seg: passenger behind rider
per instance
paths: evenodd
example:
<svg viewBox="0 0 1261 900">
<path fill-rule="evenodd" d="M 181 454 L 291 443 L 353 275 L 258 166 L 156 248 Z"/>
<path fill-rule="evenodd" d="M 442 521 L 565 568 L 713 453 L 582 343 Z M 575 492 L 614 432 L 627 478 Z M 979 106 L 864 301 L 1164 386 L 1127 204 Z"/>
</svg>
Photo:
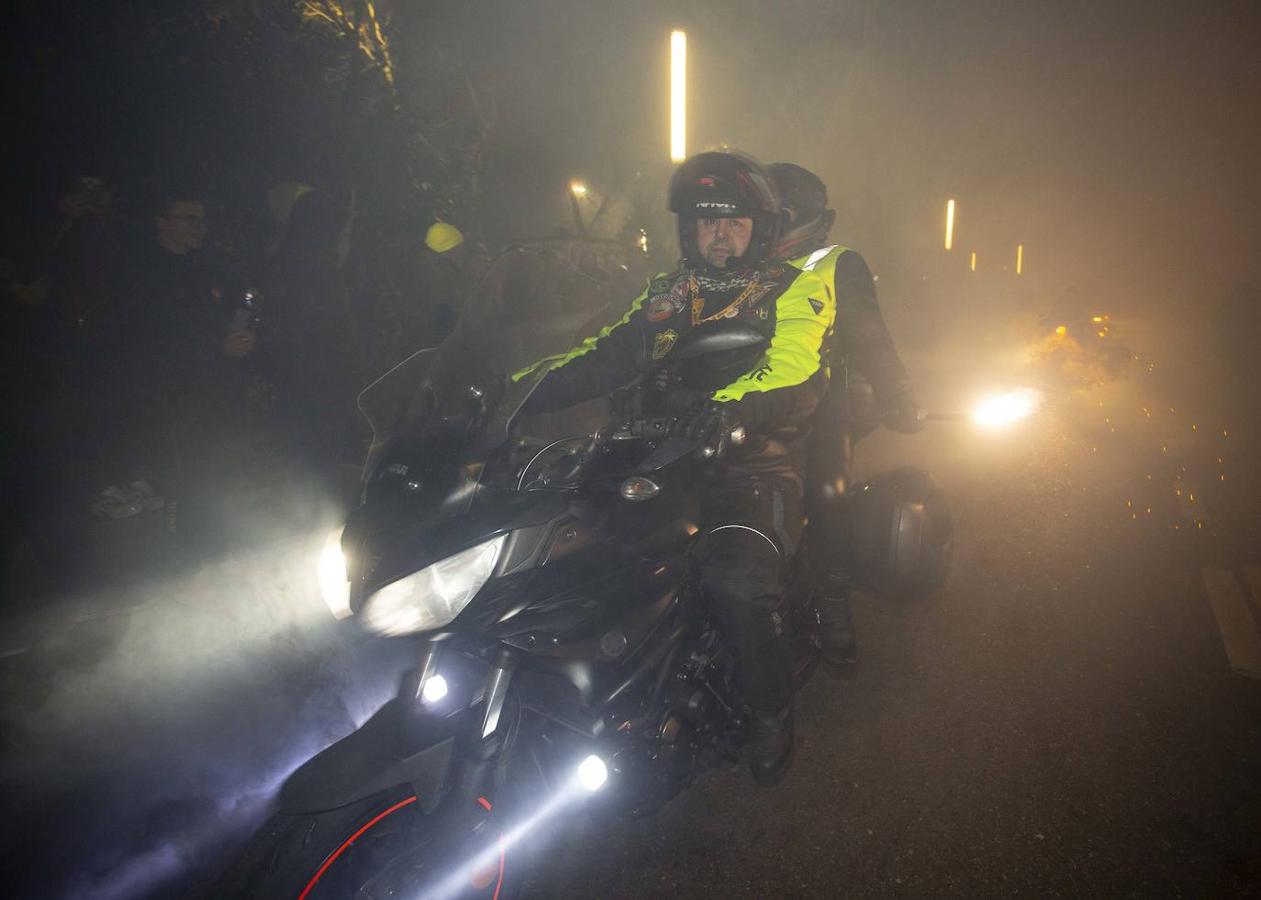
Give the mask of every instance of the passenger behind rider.
<svg viewBox="0 0 1261 900">
<path fill-rule="evenodd" d="M 861 254 L 828 240 L 837 213 L 828 207 L 827 187 L 813 172 L 792 163 L 776 163 L 767 167 L 783 207 L 784 224 L 775 255 L 821 278 L 835 303 L 835 325 L 827 338 L 826 350 L 832 367 L 829 389 L 815 414 L 809 445 L 806 502 L 811 534 L 809 545 L 817 548 L 810 558 L 825 659 L 835 663 L 852 663 L 856 658 L 856 639 L 852 613 L 853 561 L 848 552 L 851 542 L 845 494 L 849 487 L 854 443 L 882 422 L 899 431 L 912 434 L 924 427 L 921 410 L 879 308 L 873 276 Z"/>
</svg>

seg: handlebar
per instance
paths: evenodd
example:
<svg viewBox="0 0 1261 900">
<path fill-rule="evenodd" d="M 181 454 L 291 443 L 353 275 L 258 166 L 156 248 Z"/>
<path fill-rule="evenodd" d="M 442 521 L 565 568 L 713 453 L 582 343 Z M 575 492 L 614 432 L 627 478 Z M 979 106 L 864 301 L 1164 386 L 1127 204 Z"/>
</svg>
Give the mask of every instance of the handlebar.
<svg viewBox="0 0 1261 900">
<path fill-rule="evenodd" d="M 692 453 L 696 453 L 703 459 L 713 459 L 719 457 L 724 443 L 740 446 L 747 438 L 747 430 L 738 424 L 716 444 L 710 443 L 699 444 L 696 440 L 677 434 L 678 417 L 637 417 L 624 425 L 611 435 L 610 440 L 663 440 L 637 470 L 644 472 L 660 469 Z"/>
<path fill-rule="evenodd" d="M 535 459 L 548 449 L 562 443 L 578 444 L 566 454 L 568 461 L 562 465 L 557 461 L 550 470 L 529 483 L 535 488 L 564 490 L 574 488 L 580 476 L 597 452 L 615 445 L 646 441 L 656 443 L 651 453 L 632 472 L 645 473 L 659 470 L 693 454 L 704 460 L 712 460 L 720 456 L 718 447 L 701 443 L 677 433 L 678 417 L 666 416 L 641 416 L 623 422 L 611 428 L 602 428 L 588 439 L 572 438 L 554 442 L 535 455 Z M 748 438 L 744 426 L 736 426 L 726 438 L 731 445 L 741 445 Z M 534 461 L 530 460 L 518 481 L 518 490 L 525 488 L 527 474 Z"/>
</svg>

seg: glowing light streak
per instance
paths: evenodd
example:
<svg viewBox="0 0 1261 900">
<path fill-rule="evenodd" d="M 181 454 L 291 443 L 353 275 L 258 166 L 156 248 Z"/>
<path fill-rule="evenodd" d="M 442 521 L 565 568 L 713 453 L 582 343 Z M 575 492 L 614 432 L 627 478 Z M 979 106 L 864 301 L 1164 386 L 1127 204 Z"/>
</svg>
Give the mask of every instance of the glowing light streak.
<svg viewBox="0 0 1261 900">
<path fill-rule="evenodd" d="M 949 199 L 947 203 L 946 213 L 945 248 L 948 251 L 952 249 L 955 212 L 955 199 Z"/>
<path fill-rule="evenodd" d="M 1015 271 L 1018 276 L 1022 274 L 1023 266 L 1023 244 L 1018 244 L 1017 248 L 1016 269 Z"/>
<path fill-rule="evenodd" d="M 476 875 L 497 864 L 498 858 L 509 851 L 522 840 L 550 822 L 562 817 L 575 805 L 597 788 L 590 788 L 584 782 L 583 769 L 593 757 L 587 757 L 568 780 L 561 784 L 553 795 L 539 803 L 532 812 L 499 834 L 498 841 L 489 842 L 485 848 L 471 858 L 457 863 L 439 883 L 427 891 L 423 896 L 437 900 L 449 900 L 462 894 Z"/>
<path fill-rule="evenodd" d="M 686 157 L 686 72 L 687 42 L 686 33 L 680 29 L 671 32 L 671 139 L 670 146 L 671 160 L 676 163 L 682 162 Z"/>
<path fill-rule="evenodd" d="M 977 265 L 977 253 L 973 250 L 970 257 L 970 271 L 975 272 Z"/>
</svg>

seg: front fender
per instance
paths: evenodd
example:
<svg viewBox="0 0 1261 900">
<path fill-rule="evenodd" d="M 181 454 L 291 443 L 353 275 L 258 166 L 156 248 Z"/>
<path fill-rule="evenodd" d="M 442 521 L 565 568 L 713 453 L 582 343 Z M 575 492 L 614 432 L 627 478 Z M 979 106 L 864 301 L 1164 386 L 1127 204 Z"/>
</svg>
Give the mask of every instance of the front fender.
<svg viewBox="0 0 1261 900">
<path fill-rule="evenodd" d="M 410 703 L 396 697 L 388 702 L 360 728 L 326 748 L 291 774 L 280 789 L 278 811 L 288 814 L 312 814 L 348 805 L 389 788 L 406 783 L 416 791 L 419 805 L 425 814 L 431 814 L 441 800 L 453 759 L 456 738 L 450 720 L 415 714 Z"/>
</svg>

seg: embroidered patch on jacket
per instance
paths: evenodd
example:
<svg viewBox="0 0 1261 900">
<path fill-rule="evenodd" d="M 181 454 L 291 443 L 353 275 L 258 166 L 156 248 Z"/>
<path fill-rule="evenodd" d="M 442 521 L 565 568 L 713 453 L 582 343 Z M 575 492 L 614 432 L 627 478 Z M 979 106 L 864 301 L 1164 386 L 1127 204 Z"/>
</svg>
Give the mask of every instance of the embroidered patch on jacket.
<svg viewBox="0 0 1261 900">
<path fill-rule="evenodd" d="M 653 297 L 648 303 L 646 316 L 650 322 L 660 322 L 678 313 L 687 305 L 688 283 L 685 279 L 672 284 L 667 279 L 660 279 L 652 285 L 654 289 L 661 287 L 658 296 Z"/>
<path fill-rule="evenodd" d="M 816 315 L 821 315 L 824 308 L 824 303 L 821 301 L 813 298 L 809 298 L 808 301 L 810 305 L 813 309 Z"/>
<path fill-rule="evenodd" d="M 669 329 L 659 333 L 655 336 L 652 354 L 654 360 L 662 359 L 670 352 L 678 338 L 678 334 L 674 329 Z"/>
<path fill-rule="evenodd" d="M 655 297 L 649 305 L 647 312 L 647 319 L 651 322 L 659 322 L 667 319 L 674 315 L 677 311 L 670 295 Z"/>
</svg>

